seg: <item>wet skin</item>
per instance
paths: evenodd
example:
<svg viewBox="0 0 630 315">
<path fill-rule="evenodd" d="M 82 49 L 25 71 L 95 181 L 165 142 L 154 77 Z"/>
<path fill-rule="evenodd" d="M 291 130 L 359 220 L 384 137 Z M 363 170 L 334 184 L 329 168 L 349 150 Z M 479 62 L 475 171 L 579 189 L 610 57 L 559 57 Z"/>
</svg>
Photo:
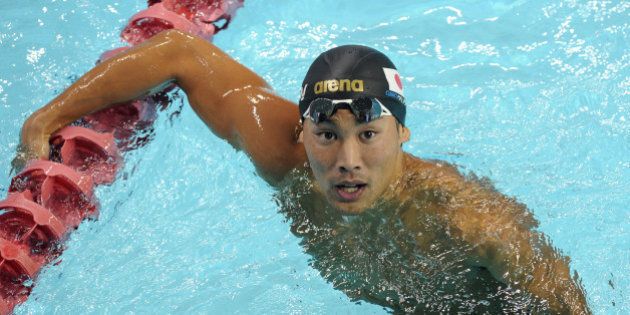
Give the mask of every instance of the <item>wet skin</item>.
<svg viewBox="0 0 630 315">
<path fill-rule="evenodd" d="M 474 255 L 473 246 L 449 235 L 453 228 L 439 211 L 447 206 L 446 192 L 431 190 L 424 171 L 403 178 L 397 187 L 409 190 L 406 202 L 383 196 L 361 214 L 345 216 L 320 193 L 307 170 L 296 171 L 275 196 L 281 212 L 290 220 L 292 232 L 301 238 L 305 251 L 314 257 L 309 263 L 326 279 L 353 299 L 367 301 L 387 307 L 396 312 L 427 314 L 438 313 L 520 313 L 525 312 L 544 313 L 547 308 L 540 300 L 508 288 L 492 276 L 487 269 L 468 259 Z M 412 156 L 406 156 L 404 164 L 414 164 Z"/>
<path fill-rule="evenodd" d="M 304 238 L 306 250 L 315 257 L 314 263 L 324 276 L 349 295 L 401 310 L 413 311 L 430 295 L 438 305 L 450 305 L 447 292 L 457 292 L 462 299 L 449 309 L 471 310 L 468 292 L 483 291 L 475 282 L 504 284 L 533 296 L 532 301 L 543 301 L 553 313 L 589 313 L 584 293 L 569 271 L 568 258 L 558 253 L 536 229 L 537 223 L 523 205 L 495 191 L 487 182 L 464 176 L 446 163 L 425 161 L 405 153 L 400 145 L 409 139 L 409 130 L 397 125 L 392 117 L 383 117 L 367 124 L 358 124 L 350 112 L 340 110 L 329 122 L 316 124 L 307 120 L 302 126 L 296 104 L 274 94 L 264 80 L 206 41 L 175 31 L 167 31 L 95 67 L 27 120 L 22 129 L 20 150 L 14 164 L 18 167 L 30 158 L 48 158 L 50 134 L 89 113 L 145 95 L 160 85 L 176 82 L 187 95 L 190 105 L 215 135 L 248 154 L 261 177 L 278 189 L 281 211 L 291 219 L 294 232 Z M 533 302 L 533 311 L 546 309 Z M 448 272 L 430 265 L 451 267 Z M 352 214 L 349 224 L 341 214 Z M 424 286 L 445 281 L 448 285 Z M 360 278 L 373 279 L 363 283 Z"/>
<path fill-rule="evenodd" d="M 348 110 L 343 109 L 336 112 L 331 119 L 318 124 L 306 119 L 300 139 L 304 143 L 311 171 L 316 181 L 316 188 L 318 192 L 325 196 L 329 203 L 343 213 L 348 214 L 359 214 L 375 202 L 377 198 L 386 195 L 392 196 L 396 195 L 396 179 L 401 177 L 404 155 L 400 146 L 409 139 L 409 130 L 397 124 L 392 116 L 385 116 L 367 123 L 359 123 L 354 115 Z"/>
</svg>

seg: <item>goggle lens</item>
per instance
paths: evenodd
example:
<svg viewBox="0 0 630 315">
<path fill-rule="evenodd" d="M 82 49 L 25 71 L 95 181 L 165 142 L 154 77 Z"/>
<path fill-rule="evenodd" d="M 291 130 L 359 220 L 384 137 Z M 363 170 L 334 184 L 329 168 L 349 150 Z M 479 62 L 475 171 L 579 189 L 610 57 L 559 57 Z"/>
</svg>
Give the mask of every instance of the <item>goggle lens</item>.
<svg viewBox="0 0 630 315">
<path fill-rule="evenodd" d="M 310 103 L 309 107 L 305 113 L 305 118 L 310 118 L 314 123 L 319 123 L 329 119 L 336 111 L 338 109 L 342 107 L 348 107 L 354 114 L 358 121 L 366 123 L 385 115 L 392 115 L 376 98 L 361 98 L 353 100 L 333 100 L 325 98 L 317 98 Z"/>
</svg>

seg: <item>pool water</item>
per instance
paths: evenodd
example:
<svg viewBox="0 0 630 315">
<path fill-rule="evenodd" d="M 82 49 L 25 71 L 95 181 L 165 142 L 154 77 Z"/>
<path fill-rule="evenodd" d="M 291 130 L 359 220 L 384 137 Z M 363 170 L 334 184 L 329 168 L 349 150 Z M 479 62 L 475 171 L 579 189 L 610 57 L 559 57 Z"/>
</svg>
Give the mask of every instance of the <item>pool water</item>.
<svg viewBox="0 0 630 315">
<path fill-rule="evenodd" d="M 457 165 L 461 171 L 488 177 L 500 191 L 526 204 L 540 222 L 540 228 L 572 261 L 571 268 L 579 273 L 594 314 L 630 314 L 630 278 L 630 132 L 630 25 L 630 2 L 560 1 L 447 2 L 330 0 L 314 2 L 247 0 L 228 30 L 217 35 L 214 43 L 262 76 L 284 97 L 297 100 L 304 72 L 319 53 L 340 44 L 360 43 L 382 50 L 394 61 L 405 81 L 411 139 L 405 150 L 423 158 L 446 160 Z M 183 99 L 158 117 L 149 145 L 126 154 L 126 164 L 115 184 L 97 189 L 102 211 L 98 220 L 85 222 L 70 237 L 59 263 L 44 268 L 28 301 L 17 309 L 16 313 L 185 313 L 386 313 L 382 307 L 349 299 L 318 275 L 273 199 L 273 190 L 257 177 L 248 158 L 212 135 L 186 104 L 177 112 Z M 10 166 L 23 120 L 93 65 L 101 52 L 119 46 L 118 35 L 127 18 L 146 6 L 144 1 L 33 0 L 29 1 L 0 1 L 0 182 L 0 195 L 5 197 L 10 177 Z"/>
</svg>

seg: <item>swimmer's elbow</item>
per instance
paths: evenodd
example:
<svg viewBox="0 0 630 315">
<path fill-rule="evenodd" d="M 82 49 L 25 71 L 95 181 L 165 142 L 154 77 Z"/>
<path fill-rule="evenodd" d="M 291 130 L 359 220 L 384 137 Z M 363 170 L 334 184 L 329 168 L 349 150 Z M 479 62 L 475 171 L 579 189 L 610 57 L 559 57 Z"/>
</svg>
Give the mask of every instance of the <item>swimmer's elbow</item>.
<svg viewBox="0 0 630 315">
<path fill-rule="evenodd" d="M 193 60 L 196 56 L 195 55 L 198 51 L 197 46 L 202 45 L 211 45 L 211 44 L 199 38 L 175 29 L 170 29 L 160 32 L 151 39 L 152 45 L 158 47 L 161 52 L 162 50 L 162 55 L 168 57 L 168 59 L 164 61 L 181 67 L 181 61 Z"/>
<path fill-rule="evenodd" d="M 215 46 L 210 42 L 198 37 L 181 31 L 176 29 L 170 29 L 161 32 L 154 37 L 160 44 L 164 44 L 173 50 L 182 53 L 181 55 L 192 57 L 199 57 L 201 51 L 209 49 L 216 50 Z"/>
<path fill-rule="evenodd" d="M 223 55 L 216 46 L 200 38 L 182 32 L 178 30 L 167 30 L 158 34 L 155 45 L 162 46 L 162 52 L 163 63 L 169 70 L 171 76 L 176 82 L 188 95 L 190 91 L 200 88 L 204 90 L 208 88 L 208 82 L 213 80 L 211 76 L 221 64 L 217 57 L 223 57 Z M 204 92 L 203 98 L 207 98 L 208 94 Z"/>
<path fill-rule="evenodd" d="M 192 38 L 192 36 L 181 31 L 176 29 L 170 29 L 161 32 L 155 35 L 154 38 L 158 41 L 171 43 L 176 44 L 184 44 Z"/>
</svg>

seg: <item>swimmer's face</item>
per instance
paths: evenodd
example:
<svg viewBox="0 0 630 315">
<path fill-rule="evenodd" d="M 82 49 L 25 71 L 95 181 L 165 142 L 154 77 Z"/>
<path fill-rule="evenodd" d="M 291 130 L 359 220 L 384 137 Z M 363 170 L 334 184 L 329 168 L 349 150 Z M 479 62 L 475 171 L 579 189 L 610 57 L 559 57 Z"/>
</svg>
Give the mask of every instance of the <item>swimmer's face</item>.
<svg viewBox="0 0 630 315">
<path fill-rule="evenodd" d="M 403 153 L 401 144 L 409 139 L 409 133 L 408 129 L 398 125 L 392 116 L 385 116 L 367 123 L 359 123 L 349 110 L 340 109 L 328 120 L 317 124 L 306 118 L 304 124 L 302 138 L 313 174 L 318 188 L 326 197 L 331 204 L 345 214 L 358 214 L 370 207 L 375 201 L 385 193 L 401 174 L 402 170 Z"/>
</svg>

